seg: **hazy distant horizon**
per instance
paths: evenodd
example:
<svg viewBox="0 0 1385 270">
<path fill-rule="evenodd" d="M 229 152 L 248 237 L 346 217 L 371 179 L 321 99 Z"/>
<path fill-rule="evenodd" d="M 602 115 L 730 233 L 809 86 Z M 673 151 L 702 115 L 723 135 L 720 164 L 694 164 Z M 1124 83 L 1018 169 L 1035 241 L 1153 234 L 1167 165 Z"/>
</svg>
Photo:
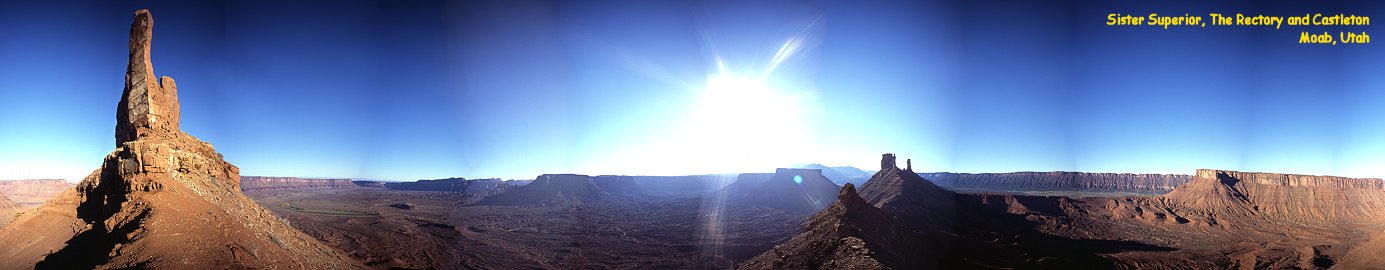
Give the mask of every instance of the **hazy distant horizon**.
<svg viewBox="0 0 1385 270">
<path fill-rule="evenodd" d="M 329 4 L 297 1 L 153 2 L 94 1 L 81 3 L 0 3 L 13 22 L 0 24 L 0 35 L 19 38 L 0 43 L 0 51 L 15 52 L 0 67 L 0 179 L 47 178 L 78 180 L 97 168 L 113 147 L 114 112 L 126 67 L 129 23 L 134 9 L 150 8 L 154 15 L 154 74 L 178 79 L 184 131 L 212 144 L 246 175 L 418 180 L 450 177 L 524 179 L 547 173 L 674 175 L 758 171 L 807 162 L 874 170 L 882 152 L 913 159 L 916 171 L 974 172 L 1057 171 L 1188 174 L 1199 168 L 1354 177 L 1385 178 L 1385 84 L 1383 54 L 1375 45 L 1310 47 L 1285 40 L 1286 31 L 1248 29 L 1195 31 L 1110 28 L 1095 14 L 1161 11 L 1273 13 L 1380 13 L 1385 6 L 1366 1 L 1334 1 L 1335 11 L 1297 2 L 1245 6 L 1238 3 L 1079 1 L 1058 2 L 962 1 L 860 3 L 851 1 L 768 3 L 689 2 L 581 3 L 534 1 L 335 1 Z"/>
</svg>

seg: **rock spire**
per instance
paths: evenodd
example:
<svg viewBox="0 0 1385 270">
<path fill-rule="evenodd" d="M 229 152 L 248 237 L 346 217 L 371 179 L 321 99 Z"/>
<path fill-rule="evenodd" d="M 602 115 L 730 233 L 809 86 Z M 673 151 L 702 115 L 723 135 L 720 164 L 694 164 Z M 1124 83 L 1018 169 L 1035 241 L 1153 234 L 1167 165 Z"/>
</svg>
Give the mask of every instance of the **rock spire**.
<svg viewBox="0 0 1385 270">
<path fill-rule="evenodd" d="M 177 90 L 173 79 L 166 76 L 157 80 L 154 74 L 150 55 L 151 49 L 153 18 L 148 10 L 138 10 L 131 26 L 129 45 L 129 59 L 122 97 L 117 109 L 116 145 L 148 136 L 170 135 L 179 131 L 179 119 L 180 107 L 177 97 Z"/>
</svg>

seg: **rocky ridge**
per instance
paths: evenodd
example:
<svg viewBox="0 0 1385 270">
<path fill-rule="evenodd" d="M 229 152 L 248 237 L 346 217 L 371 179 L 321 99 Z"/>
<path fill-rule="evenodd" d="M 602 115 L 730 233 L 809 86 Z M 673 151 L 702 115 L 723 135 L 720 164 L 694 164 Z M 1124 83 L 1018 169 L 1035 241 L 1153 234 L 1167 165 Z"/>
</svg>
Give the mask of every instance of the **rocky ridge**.
<svg viewBox="0 0 1385 270">
<path fill-rule="evenodd" d="M 80 182 L 75 189 L 69 189 L 0 230 L 0 261 L 7 262 L 2 268 L 187 268 L 193 266 L 212 266 L 234 268 L 352 269 L 363 267 L 359 262 L 291 227 L 240 192 L 239 168 L 226 162 L 209 144 L 179 130 L 179 106 L 175 82 L 167 76 L 155 81 L 150 55 L 153 20 L 148 10 L 138 10 L 131 26 L 129 62 L 124 90 L 117 109 L 116 149 L 106 156 L 103 165 Z"/>
<path fill-rule="evenodd" d="M 741 264 L 737 269 L 921 269 L 934 267 L 937 263 L 935 242 L 904 227 L 888 213 L 874 206 L 858 195 L 852 183 L 845 183 L 832 205 L 809 218 L 803 225 L 803 231 L 786 242 Z"/>
</svg>

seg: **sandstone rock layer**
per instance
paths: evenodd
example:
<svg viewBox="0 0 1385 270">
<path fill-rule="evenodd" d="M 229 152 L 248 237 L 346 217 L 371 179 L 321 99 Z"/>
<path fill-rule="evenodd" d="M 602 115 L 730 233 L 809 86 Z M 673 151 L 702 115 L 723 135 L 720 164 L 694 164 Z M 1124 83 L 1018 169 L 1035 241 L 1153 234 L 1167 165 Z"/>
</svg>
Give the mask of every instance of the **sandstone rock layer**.
<svg viewBox="0 0 1385 270">
<path fill-rule="evenodd" d="M 1076 191 L 1099 192 L 1121 192 L 1155 194 L 1166 193 L 1189 181 L 1192 176 L 1179 174 L 1144 174 L 1110 173 L 1054 172 L 977 173 L 921 173 L 920 175 L 938 185 L 947 188 L 973 190 L 1016 191 Z"/>
<path fill-rule="evenodd" d="M 238 167 L 226 162 L 211 146 L 177 129 L 179 108 L 173 80 L 165 77 L 161 84 L 155 81 L 149 55 L 153 20 L 148 10 L 139 10 L 131 27 L 130 58 L 124 92 L 117 111 L 116 149 L 105 157 L 104 164 L 80 183 L 0 230 L 0 259 L 6 268 L 51 268 L 74 269 L 105 268 L 262 268 L 335 269 L 361 268 L 358 262 L 291 227 L 241 193 Z"/>
</svg>

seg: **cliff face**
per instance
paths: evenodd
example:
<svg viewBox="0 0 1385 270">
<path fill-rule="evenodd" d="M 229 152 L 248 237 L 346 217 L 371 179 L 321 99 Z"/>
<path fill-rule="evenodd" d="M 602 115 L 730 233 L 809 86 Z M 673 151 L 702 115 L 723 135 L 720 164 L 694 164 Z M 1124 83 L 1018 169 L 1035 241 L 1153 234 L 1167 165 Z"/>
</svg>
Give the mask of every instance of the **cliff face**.
<svg viewBox="0 0 1385 270">
<path fill-rule="evenodd" d="M 60 179 L 37 179 L 35 180 L 6 180 L 0 181 L 0 193 L 9 198 L 15 203 L 23 205 L 38 205 L 56 196 L 65 190 L 72 188 L 74 185 Z"/>
<path fill-rule="evenodd" d="M 919 175 L 945 188 L 1003 191 L 1080 191 L 1103 192 L 1122 192 L 1152 194 L 1161 194 L 1166 193 L 1189 181 L 1193 176 L 1177 174 L 1144 174 L 1110 173 L 1054 172 L 977 173 L 923 173 Z"/>
<path fill-rule="evenodd" d="M 239 169 L 226 162 L 210 145 L 178 129 L 178 103 L 173 79 L 154 80 L 149 53 L 153 22 L 149 10 L 139 10 L 131 27 L 130 58 L 123 95 L 117 109 L 116 149 L 106 156 L 102 166 L 88 176 L 74 189 L 69 189 L 0 230 L 0 259 L 6 267 L 56 269 L 160 268 L 177 269 L 197 265 L 231 268 L 307 268 L 340 269 L 361 268 L 361 263 L 291 227 L 241 193 Z"/>
<path fill-rule="evenodd" d="M 1385 188 L 1380 179 L 1246 172 L 1200 169 L 1191 182 L 1163 196 L 1168 202 L 1186 211 L 1200 216 L 1260 218 L 1299 223 L 1340 222 L 1377 222 L 1385 217 Z"/>
<path fill-rule="evenodd" d="M 302 188 L 334 188 L 338 189 L 353 188 L 359 188 L 349 179 L 315 179 L 288 177 L 247 176 L 242 176 L 241 183 L 241 191 L 247 191 L 277 189 Z"/>
</svg>

